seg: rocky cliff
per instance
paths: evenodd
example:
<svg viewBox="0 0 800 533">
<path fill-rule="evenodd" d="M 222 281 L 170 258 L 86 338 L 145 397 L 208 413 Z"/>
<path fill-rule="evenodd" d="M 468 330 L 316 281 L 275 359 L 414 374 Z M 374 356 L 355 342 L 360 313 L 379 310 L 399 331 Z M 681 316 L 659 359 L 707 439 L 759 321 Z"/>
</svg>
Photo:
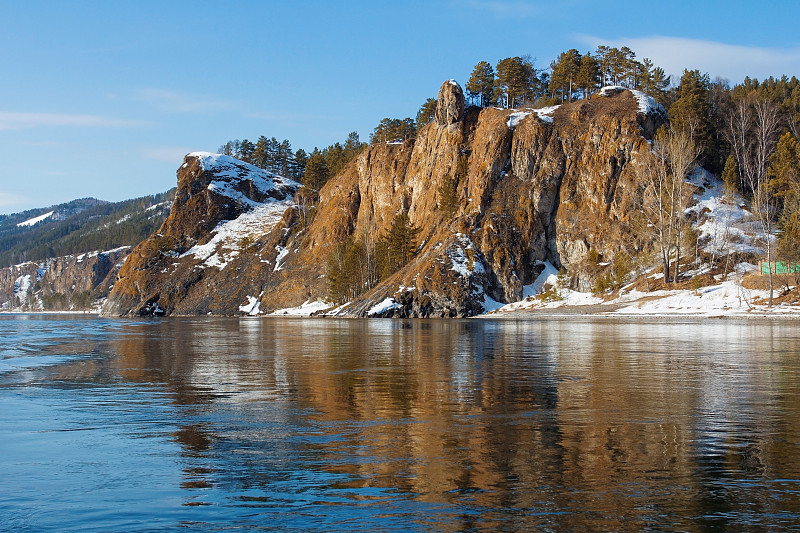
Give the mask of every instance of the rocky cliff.
<svg viewBox="0 0 800 533">
<path fill-rule="evenodd" d="M 123 247 L 110 251 L 71 255 L 35 262 L 28 262 L 0 269 L 0 310 L 9 311 L 75 310 L 85 311 L 91 309 L 108 296 L 121 266 L 131 249 L 130 247 Z"/>
<path fill-rule="evenodd" d="M 292 226 L 295 210 L 294 195 L 300 187 L 297 183 L 224 155 L 203 153 L 188 154 L 178 173 L 178 186 L 170 215 L 155 234 L 136 246 L 120 271 L 114 290 L 103 308 L 103 312 L 110 315 L 213 314 L 226 315 L 236 313 L 239 305 L 249 294 L 258 294 L 280 274 L 281 251 L 287 236 L 279 231 Z"/>
<path fill-rule="evenodd" d="M 519 301 L 547 262 L 566 269 L 576 287 L 586 287 L 592 276 L 583 267 L 590 250 L 608 258 L 631 243 L 630 215 L 640 188 L 634 173 L 638 153 L 649 149 L 647 140 L 664 120 L 663 110 L 643 94 L 620 89 L 609 89 L 587 100 L 541 110 L 465 109 L 463 93 L 457 83 L 448 80 L 440 89 L 435 119 L 421 130 L 414 142 L 371 145 L 319 191 L 319 202 L 312 210 L 303 206 L 295 184 L 226 157 L 190 153 L 178 173 L 178 191 L 171 214 L 157 234 L 136 247 L 123 269 L 104 310 L 105 314 L 229 314 L 267 312 L 327 297 L 326 262 L 336 244 L 351 236 L 368 241 L 387 231 L 395 214 L 404 209 L 419 232 L 419 247 L 415 258 L 399 271 L 335 313 L 350 316 L 471 316 L 482 312 L 489 303 Z M 439 191 L 447 180 L 455 185 L 455 208 L 450 210 L 439 209 Z"/>
</svg>

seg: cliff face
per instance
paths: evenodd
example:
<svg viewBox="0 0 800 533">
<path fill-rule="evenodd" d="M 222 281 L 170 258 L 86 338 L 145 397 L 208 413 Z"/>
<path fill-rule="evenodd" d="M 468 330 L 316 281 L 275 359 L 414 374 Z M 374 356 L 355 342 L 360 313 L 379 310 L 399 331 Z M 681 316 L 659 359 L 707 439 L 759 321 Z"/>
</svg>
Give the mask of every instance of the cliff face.
<svg viewBox="0 0 800 533">
<path fill-rule="evenodd" d="M 94 306 L 95 302 L 108 296 L 121 266 L 130 251 L 130 247 L 124 247 L 106 252 L 64 256 L 39 262 L 31 262 L 0 269 L 0 309 L 7 311 L 76 310 L 89 310 Z"/>
<path fill-rule="evenodd" d="M 109 298 L 103 306 L 103 313 L 109 315 L 216 314 L 234 314 L 247 294 L 259 294 L 262 285 L 269 282 L 278 266 L 276 262 L 285 239 L 280 230 L 291 224 L 283 219 L 285 214 L 291 221 L 294 203 L 293 196 L 299 187 L 297 183 L 224 155 L 194 153 L 187 155 L 178 173 L 178 187 L 171 212 L 157 233 L 136 246 L 119 272 L 119 278 Z"/>
<path fill-rule="evenodd" d="M 335 245 L 350 236 L 372 241 L 388 229 L 397 212 L 406 210 L 412 223 L 420 229 L 418 254 L 408 265 L 338 312 L 355 316 L 469 316 L 482 312 L 490 301 L 518 301 L 543 269 L 544 260 L 567 269 L 576 286 L 587 286 L 590 277 L 580 268 L 591 248 L 608 258 L 630 241 L 629 219 L 633 202 L 640 191 L 634 175 L 637 153 L 649 149 L 646 140 L 664 119 L 660 109 L 643 95 L 615 89 L 591 99 L 544 110 L 465 109 L 462 89 L 452 80 L 441 87 L 436 119 L 423 128 L 414 142 L 371 145 L 321 189 L 314 215 L 291 200 L 297 184 L 250 196 L 254 189 L 245 183 L 254 170 L 229 169 L 230 184 L 251 201 L 237 203 L 213 193 L 214 170 L 190 154 L 178 174 L 179 187 L 172 213 L 158 233 L 133 251 L 104 310 L 108 314 L 148 313 L 205 314 L 238 314 L 240 305 L 249 301 L 248 311 L 271 311 L 326 297 L 326 262 Z M 222 221 L 239 220 L 260 209 L 267 195 L 271 220 L 254 227 L 248 242 L 226 242 L 217 252 L 219 264 L 190 252 L 216 239 L 212 230 Z M 456 179 L 455 212 L 439 209 L 439 190 L 447 179 Z"/>
</svg>

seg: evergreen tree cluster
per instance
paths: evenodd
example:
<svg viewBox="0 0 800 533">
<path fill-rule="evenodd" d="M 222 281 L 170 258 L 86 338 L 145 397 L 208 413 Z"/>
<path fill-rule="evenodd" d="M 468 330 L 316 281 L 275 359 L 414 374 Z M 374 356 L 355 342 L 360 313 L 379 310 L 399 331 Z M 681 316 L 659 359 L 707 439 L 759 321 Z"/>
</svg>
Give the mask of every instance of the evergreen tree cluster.
<svg viewBox="0 0 800 533">
<path fill-rule="evenodd" d="M 300 148 L 294 153 L 288 140 L 279 141 L 274 137 L 260 136 L 255 143 L 245 139 L 241 141 L 237 140 L 232 140 L 219 147 L 218 153 L 231 156 L 258 167 L 282 176 L 299 181 L 302 177 L 307 159 L 307 153 Z"/>
<path fill-rule="evenodd" d="M 416 254 L 418 245 L 417 238 L 420 229 L 412 225 L 406 211 L 401 211 L 394 218 L 391 226 L 387 232 L 375 241 L 365 234 L 361 239 L 350 238 L 336 246 L 329 256 L 327 274 L 329 299 L 333 302 L 341 304 L 357 297 L 393 274 L 411 261 Z"/>
<path fill-rule="evenodd" d="M 338 142 L 321 150 L 315 147 L 308 157 L 302 182 L 304 186 L 317 191 L 332 177 L 338 174 L 366 145 L 360 141 L 359 134 L 353 130 L 343 144 Z"/>
<path fill-rule="evenodd" d="M 362 150 L 365 144 L 360 141 L 358 133 L 354 131 L 350 133 L 344 143 L 337 142 L 320 150 L 316 146 L 310 155 L 300 148 L 294 153 L 288 140 L 278 141 L 275 137 L 269 138 L 261 136 L 255 144 L 247 140 L 231 140 L 219 147 L 218 152 L 241 160 L 282 176 L 299 181 L 311 189 L 319 190 L 329 178 L 335 175 Z"/>
<path fill-rule="evenodd" d="M 482 107 L 496 106 L 511 108 L 528 105 L 546 105 L 573 100 L 579 97 L 586 98 L 604 85 L 617 85 L 640 90 L 659 98 L 671 83 L 662 68 L 654 66 L 651 60 L 645 58 L 640 62 L 635 59 L 635 53 L 627 47 L 618 48 L 599 45 L 593 56 L 590 52 L 582 55 L 578 50 L 573 49 L 563 52 L 550 63 L 550 72 L 536 70 L 530 56 L 503 58 L 494 66 L 483 60 L 476 64 L 466 85 L 467 94 L 474 105 Z"/>
<path fill-rule="evenodd" d="M 375 128 L 370 138 L 371 144 L 384 143 L 396 143 L 403 142 L 409 139 L 414 139 L 418 130 L 417 121 L 409 117 L 401 119 L 395 118 L 383 118 Z M 424 112 L 422 108 L 418 114 Z M 433 111 L 435 114 L 435 105 Z"/>
</svg>

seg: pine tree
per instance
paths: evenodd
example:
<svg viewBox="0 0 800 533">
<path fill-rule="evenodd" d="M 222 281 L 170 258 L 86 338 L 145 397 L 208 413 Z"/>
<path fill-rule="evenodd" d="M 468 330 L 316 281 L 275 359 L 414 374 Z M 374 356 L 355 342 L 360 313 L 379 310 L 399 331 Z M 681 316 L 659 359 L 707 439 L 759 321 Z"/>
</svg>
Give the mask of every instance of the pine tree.
<svg viewBox="0 0 800 533">
<path fill-rule="evenodd" d="M 294 155 L 294 161 L 292 166 L 293 170 L 291 174 L 291 178 L 297 180 L 302 180 L 305 172 L 306 165 L 308 160 L 308 156 L 303 149 L 298 149 Z"/>
<path fill-rule="evenodd" d="M 366 144 L 360 142 L 359 134 L 355 131 L 349 133 L 344 145 L 345 151 L 349 159 L 354 158 L 361 150 Z"/>
<path fill-rule="evenodd" d="M 730 154 L 727 158 L 723 172 L 721 177 L 725 186 L 725 190 L 727 194 L 735 194 L 740 192 L 740 179 L 738 165 L 733 154 Z"/>
<path fill-rule="evenodd" d="M 403 210 L 396 215 L 388 232 L 376 243 L 376 256 L 378 256 L 378 264 L 381 279 L 385 279 L 408 263 L 416 253 L 417 243 L 416 239 L 420 230 L 411 224 L 407 211 Z"/>
<path fill-rule="evenodd" d="M 496 83 L 496 93 L 503 102 L 505 108 L 513 108 L 525 101 L 533 98 L 538 80 L 532 63 L 529 59 L 518 57 L 513 57 L 500 60 L 496 67 L 497 78 Z"/>
<path fill-rule="evenodd" d="M 434 118 L 437 105 L 437 100 L 433 98 L 428 98 L 422 105 L 416 115 L 416 121 L 417 131 L 421 130 L 421 128 L 429 123 Z"/>
<path fill-rule="evenodd" d="M 713 131 L 710 114 L 710 107 L 708 102 L 709 80 L 708 74 L 702 74 L 697 70 L 684 70 L 678 90 L 679 97 L 671 106 L 668 113 L 672 129 L 684 131 L 691 136 L 704 156 L 708 156 L 713 145 Z"/>
<path fill-rule="evenodd" d="M 495 75 L 494 70 L 491 64 L 485 61 L 480 61 L 474 68 L 466 85 L 467 92 L 473 103 L 477 102 L 480 107 L 486 107 L 494 104 L 493 97 L 495 90 Z"/>
<path fill-rule="evenodd" d="M 775 150 L 769 158 L 770 166 L 768 173 L 770 178 L 768 185 L 773 192 L 773 196 L 782 202 L 789 197 L 800 195 L 800 142 L 789 132 L 785 132 L 779 139 Z"/>
<path fill-rule="evenodd" d="M 293 157 L 291 146 L 288 140 L 284 140 L 278 145 L 277 154 L 277 169 L 276 173 L 288 178 L 290 162 Z"/>
<path fill-rule="evenodd" d="M 268 164 L 265 168 L 270 171 L 276 173 L 278 172 L 279 166 L 278 154 L 279 150 L 279 143 L 275 137 L 271 137 L 267 142 L 267 156 Z"/>
<path fill-rule="evenodd" d="M 572 101 L 573 93 L 581 66 L 581 55 L 576 49 L 571 49 L 566 52 L 562 52 L 557 59 L 551 63 L 551 75 L 549 87 L 554 97 L 558 90 L 561 101 Z"/>
<path fill-rule="evenodd" d="M 305 168 L 303 179 L 303 184 L 311 189 L 320 190 L 330 177 L 330 173 L 324 156 L 316 147 L 308 158 Z"/>
<path fill-rule="evenodd" d="M 600 81 L 600 69 L 597 60 L 588 52 L 582 56 L 576 79 L 576 87 L 583 92 L 583 99 L 588 98 L 589 95 L 595 91 Z"/>
<path fill-rule="evenodd" d="M 259 137 L 256 143 L 253 154 L 253 164 L 263 169 L 269 167 L 268 139 L 263 135 Z"/>
<path fill-rule="evenodd" d="M 253 157 L 255 146 L 253 143 L 246 139 L 241 141 L 239 151 L 238 158 L 243 161 L 249 163 L 253 163 Z"/>
</svg>

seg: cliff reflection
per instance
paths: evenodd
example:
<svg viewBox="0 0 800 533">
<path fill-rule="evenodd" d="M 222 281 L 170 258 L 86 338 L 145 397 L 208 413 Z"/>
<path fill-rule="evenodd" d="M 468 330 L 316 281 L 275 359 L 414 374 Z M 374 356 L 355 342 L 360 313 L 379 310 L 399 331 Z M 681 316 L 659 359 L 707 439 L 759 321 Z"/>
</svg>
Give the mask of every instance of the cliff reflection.
<svg viewBox="0 0 800 533">
<path fill-rule="evenodd" d="M 631 530 L 654 528 L 683 529 L 735 529 L 743 515 L 750 520 L 800 511 L 796 483 L 776 498 L 767 491 L 754 498 L 744 484 L 800 478 L 800 418 L 796 374 L 783 371 L 783 358 L 798 352 L 797 338 L 764 348 L 744 326 L 719 324 L 682 333 L 680 325 L 541 322 L 253 319 L 196 321 L 175 319 L 155 322 L 118 338 L 111 370 L 126 380 L 164 384 L 185 419 L 173 436 L 184 449 L 186 489 L 221 483 L 238 489 L 246 502 L 273 498 L 277 482 L 338 491 L 353 500 L 379 495 L 439 505 L 440 512 L 454 514 L 446 529 L 493 528 L 520 529 L 538 525 L 578 529 Z"/>
</svg>

